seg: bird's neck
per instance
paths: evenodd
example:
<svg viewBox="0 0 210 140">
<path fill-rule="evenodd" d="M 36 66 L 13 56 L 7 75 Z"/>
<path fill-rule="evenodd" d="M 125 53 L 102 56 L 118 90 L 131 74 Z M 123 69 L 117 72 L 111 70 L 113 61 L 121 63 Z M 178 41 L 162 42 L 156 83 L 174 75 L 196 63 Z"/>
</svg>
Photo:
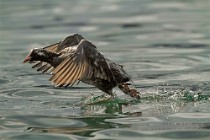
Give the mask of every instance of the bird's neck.
<svg viewBox="0 0 210 140">
<path fill-rule="evenodd" d="M 57 65 L 56 62 L 57 57 L 58 59 L 59 54 L 47 51 L 46 51 L 45 55 L 42 57 L 40 57 L 40 61 L 46 62 L 52 65 L 53 66 Z"/>
</svg>

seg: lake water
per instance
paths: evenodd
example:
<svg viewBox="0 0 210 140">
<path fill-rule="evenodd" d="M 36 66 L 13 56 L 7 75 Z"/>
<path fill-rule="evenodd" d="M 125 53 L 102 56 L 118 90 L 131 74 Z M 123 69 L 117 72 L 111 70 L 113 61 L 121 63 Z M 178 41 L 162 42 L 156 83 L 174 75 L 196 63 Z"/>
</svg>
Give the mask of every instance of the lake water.
<svg viewBox="0 0 210 140">
<path fill-rule="evenodd" d="M 210 58 L 210 0 L 204 0 L 105 0 L 80 1 L 68 0 L 38 0 L 34 1 L 24 0 L 0 0 L 0 139 L 25 140 L 63 140 L 76 139 L 80 140 L 113 139 L 122 140 L 133 139 L 154 139 L 159 140 L 187 139 L 206 140 L 210 138 Z M 83 84 L 67 88 L 56 88 L 48 81 L 49 75 L 44 75 L 32 69 L 30 64 L 21 64 L 24 58 L 32 48 L 43 47 L 61 40 L 72 33 L 80 33 L 87 39 L 93 42 L 104 55 L 121 64 L 132 77 L 135 84 L 142 96 L 141 102 L 137 102 L 116 89 L 115 90 L 119 98 L 131 100 L 130 105 L 121 105 L 113 103 L 86 105 L 82 99 L 90 97 L 92 92 L 96 96 L 103 93 L 99 90 L 90 86 Z"/>
</svg>

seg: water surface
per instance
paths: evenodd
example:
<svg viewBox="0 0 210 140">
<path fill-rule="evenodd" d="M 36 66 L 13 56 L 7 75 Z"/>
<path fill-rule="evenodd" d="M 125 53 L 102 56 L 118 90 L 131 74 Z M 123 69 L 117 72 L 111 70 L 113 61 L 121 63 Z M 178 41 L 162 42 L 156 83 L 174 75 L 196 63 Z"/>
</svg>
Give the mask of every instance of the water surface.
<svg viewBox="0 0 210 140">
<path fill-rule="evenodd" d="M 5 139 L 24 140 L 48 139 L 52 140 L 87 139 L 144 139 L 199 139 L 206 140 L 210 138 L 210 86 L 209 82 L 210 76 L 210 13 L 210 0 L 175 0 L 171 1 L 159 0 L 131 0 L 127 1 L 111 0 L 74 1 L 64 0 L 59 1 L 47 0 L 28 1 L 24 0 L 15 1 L 1 0 L 0 5 L 0 100 L 0 137 Z M 81 98 L 87 98 L 93 92 L 95 96 L 103 93 L 99 90 L 90 86 L 83 84 L 67 88 L 54 88 L 48 80 L 50 75 L 44 75 L 32 69 L 30 64 L 23 65 L 22 61 L 30 49 L 43 47 L 61 40 L 72 33 L 79 33 L 94 43 L 103 54 L 115 61 L 123 65 L 127 72 L 131 75 L 136 86 L 142 95 L 141 101 L 126 105 L 111 104 L 89 105 L 84 105 Z M 119 99 L 134 100 L 116 89 Z"/>
</svg>

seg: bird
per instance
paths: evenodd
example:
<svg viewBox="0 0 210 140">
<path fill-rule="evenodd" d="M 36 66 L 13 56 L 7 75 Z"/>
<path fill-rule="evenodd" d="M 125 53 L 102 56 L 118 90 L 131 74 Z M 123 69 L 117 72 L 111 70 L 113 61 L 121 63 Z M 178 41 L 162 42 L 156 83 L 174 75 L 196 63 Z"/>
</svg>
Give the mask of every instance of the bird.
<svg viewBox="0 0 210 140">
<path fill-rule="evenodd" d="M 97 48 L 94 44 L 87 40 L 80 34 L 72 34 L 67 37 L 63 40 L 51 45 L 41 48 L 35 48 L 31 50 L 22 63 L 36 63 L 32 67 L 44 73 L 49 73 L 53 76 L 48 80 L 57 87 L 63 87 L 72 86 L 81 82 L 92 85 L 109 95 L 114 96 L 113 88 L 117 87 L 123 91 L 124 93 L 129 95 L 137 99 L 141 99 L 138 90 L 132 86 L 130 88 L 131 82 L 131 78 L 124 69 L 123 66 L 116 63 L 110 59 L 104 56 Z"/>
</svg>

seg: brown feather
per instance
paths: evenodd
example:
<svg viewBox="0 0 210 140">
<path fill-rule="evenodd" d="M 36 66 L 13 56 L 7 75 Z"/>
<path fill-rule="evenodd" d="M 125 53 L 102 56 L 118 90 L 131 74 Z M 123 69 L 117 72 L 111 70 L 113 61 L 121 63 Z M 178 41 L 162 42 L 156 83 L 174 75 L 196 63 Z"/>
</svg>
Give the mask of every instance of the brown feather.
<svg viewBox="0 0 210 140">
<path fill-rule="evenodd" d="M 76 63 L 74 68 L 71 68 L 73 69 L 69 72 L 68 83 L 71 84 L 72 83 L 75 76 L 74 74 L 79 70 L 79 68 L 77 64 Z"/>
<path fill-rule="evenodd" d="M 66 75 L 71 75 L 72 71 L 73 71 L 78 67 L 74 64 L 70 63 L 71 67 L 69 65 L 69 69 L 64 72 L 64 73 L 66 73 L 61 76 L 59 76 L 58 80 L 56 80 L 58 84 L 66 84 L 65 81 L 66 83 L 66 78 L 64 78 L 68 76 Z"/>
<path fill-rule="evenodd" d="M 78 72 L 78 79 L 76 80 L 81 80 L 82 76 L 84 73 L 83 68 L 84 70 L 85 65 L 84 67 L 84 64 L 80 64 L 79 68 L 80 68 Z"/>
<path fill-rule="evenodd" d="M 77 74 L 79 70 L 78 66 L 73 72 L 72 70 L 71 78 L 70 76 L 69 80 L 72 80 L 68 83 L 72 85 L 71 86 L 74 84 L 78 77 L 77 78 L 78 75 Z"/>
<path fill-rule="evenodd" d="M 65 68 L 64 66 L 58 73 L 55 73 L 53 81 L 55 82 L 53 83 L 59 84 L 59 81 L 61 81 L 63 77 L 63 75 L 64 77 L 67 72 L 68 72 L 67 69 L 70 69 L 70 65 L 73 65 L 70 63 L 66 65 L 65 64 Z"/>
<path fill-rule="evenodd" d="M 65 67 L 68 62 L 67 58 L 66 60 L 65 60 L 52 71 L 53 76 L 49 79 L 50 81 L 58 77 L 60 74 L 61 73 L 62 73 L 64 69 L 65 71 Z"/>
<path fill-rule="evenodd" d="M 82 78 L 84 76 L 87 76 L 85 75 L 84 75 L 87 67 L 85 64 L 81 64 L 81 66 L 79 70 L 77 71 L 77 75 L 75 72 L 75 76 L 73 80 L 75 82 L 72 82 L 71 86 L 78 80 Z"/>
<path fill-rule="evenodd" d="M 91 66 L 89 66 L 88 69 L 87 74 L 87 78 L 91 78 L 92 74 L 93 76 L 93 71 Z M 86 64 L 87 66 L 87 63 Z"/>
<path fill-rule="evenodd" d="M 87 63 L 88 62 L 83 62 L 83 64 L 81 64 L 81 71 L 79 77 L 80 75 L 80 79 L 85 78 L 89 77 L 88 76 L 88 72 L 90 68 L 89 64 L 88 66 Z"/>
<path fill-rule="evenodd" d="M 63 72 L 61 73 L 57 73 L 56 75 L 58 76 L 54 79 L 54 83 L 58 85 L 58 84 L 62 84 L 62 81 L 68 73 L 70 71 L 67 71 L 71 69 L 70 65 L 73 65 L 71 63 L 67 65 L 65 66 L 67 67 L 63 68 Z"/>
<path fill-rule="evenodd" d="M 59 42 L 45 47 L 42 49 L 44 49 L 51 52 L 57 52 L 57 51 L 59 47 L 59 44 L 62 42 Z"/>
<path fill-rule="evenodd" d="M 65 79 L 67 85 L 68 85 L 72 84 L 71 80 L 72 81 L 71 75 L 72 77 L 72 73 L 69 73 Z M 81 67 L 80 66 L 76 66 L 78 67 L 76 71 L 79 72 L 76 74 L 80 73 L 79 74 L 81 73 Z M 78 75 L 76 80 L 79 80 L 80 76 L 80 75 Z"/>
<path fill-rule="evenodd" d="M 56 74 L 57 73 L 64 67 L 65 67 L 66 63 L 67 65 L 67 60 L 66 59 L 62 62 L 61 63 L 61 64 L 56 67 L 52 72 L 52 74 Z"/>
</svg>

